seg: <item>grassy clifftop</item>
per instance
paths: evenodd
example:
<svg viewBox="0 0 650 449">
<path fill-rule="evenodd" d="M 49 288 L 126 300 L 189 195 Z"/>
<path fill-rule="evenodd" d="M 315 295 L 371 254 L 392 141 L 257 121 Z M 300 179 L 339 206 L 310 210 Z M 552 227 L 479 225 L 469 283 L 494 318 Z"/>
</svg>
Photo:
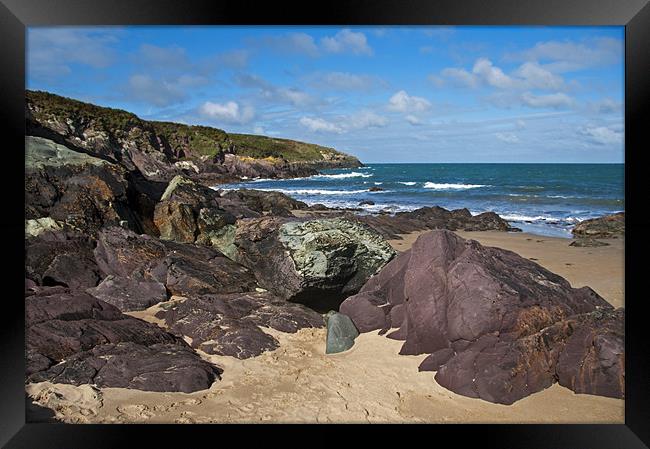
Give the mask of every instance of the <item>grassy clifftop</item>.
<svg viewBox="0 0 650 449">
<path fill-rule="evenodd" d="M 291 162 L 319 164 L 323 166 L 356 166 L 361 165 L 357 158 L 327 147 L 292 140 L 245 134 L 232 134 L 220 129 L 206 126 L 198 126 L 175 123 L 142 120 L 134 114 L 123 110 L 98 106 L 46 92 L 26 90 L 27 107 L 32 121 L 41 126 L 61 132 L 99 132 L 120 140 L 129 137 L 140 144 L 149 144 L 155 146 L 155 142 L 161 142 L 180 158 L 188 158 L 202 156 L 213 156 L 223 152 L 232 153 L 244 157 L 258 159 L 282 159 Z M 72 128 L 64 130 L 60 128 Z"/>
</svg>

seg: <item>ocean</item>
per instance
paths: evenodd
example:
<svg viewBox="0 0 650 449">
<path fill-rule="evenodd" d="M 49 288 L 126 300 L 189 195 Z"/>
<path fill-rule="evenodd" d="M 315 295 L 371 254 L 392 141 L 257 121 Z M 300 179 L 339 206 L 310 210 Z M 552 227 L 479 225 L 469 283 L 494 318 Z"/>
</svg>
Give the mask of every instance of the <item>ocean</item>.
<svg viewBox="0 0 650 449">
<path fill-rule="evenodd" d="M 533 234 L 571 238 L 570 230 L 578 221 L 624 210 L 624 164 L 369 164 L 361 168 L 328 170 L 312 177 L 282 180 L 258 179 L 214 187 L 230 189 L 243 188 L 278 191 L 309 204 L 319 203 L 331 207 L 358 207 L 369 213 L 385 210 L 390 212 L 409 211 L 425 206 L 440 206 L 447 209 L 467 208 L 474 214 L 492 210 L 513 225 Z M 368 191 L 372 186 L 384 189 L 376 192 Z M 363 201 L 373 201 L 374 205 L 358 205 Z"/>
</svg>

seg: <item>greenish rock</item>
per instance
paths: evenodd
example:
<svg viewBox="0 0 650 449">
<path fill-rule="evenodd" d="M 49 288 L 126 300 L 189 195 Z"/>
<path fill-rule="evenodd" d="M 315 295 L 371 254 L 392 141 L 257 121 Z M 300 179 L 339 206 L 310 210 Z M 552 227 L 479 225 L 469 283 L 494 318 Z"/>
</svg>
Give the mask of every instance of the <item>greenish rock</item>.
<svg viewBox="0 0 650 449">
<path fill-rule="evenodd" d="M 160 202 L 169 200 L 171 196 L 177 188 L 184 185 L 191 186 L 195 186 L 196 184 L 195 182 L 181 175 L 177 175 L 170 181 L 162 196 L 161 197 Z"/>
<path fill-rule="evenodd" d="M 344 279 L 350 273 L 354 273 L 346 282 L 345 291 L 356 291 L 373 275 L 375 274 L 395 256 L 395 251 L 381 235 L 369 228 L 355 221 L 338 218 L 285 223 L 280 227 L 278 235 L 279 240 L 289 252 L 299 276 L 317 285 L 319 280 Z"/>
<path fill-rule="evenodd" d="M 58 144 L 48 139 L 30 136 L 25 136 L 25 166 L 29 168 L 43 168 L 47 166 L 84 165 L 87 164 L 99 166 L 110 163 L 106 161 L 83 153 L 72 150 L 63 145 Z"/>
<path fill-rule="evenodd" d="M 340 353 L 349 349 L 354 345 L 354 340 L 360 334 L 351 319 L 346 315 L 332 311 L 331 311 L 326 315 L 327 327 L 326 354 Z"/>
<path fill-rule="evenodd" d="M 204 238 L 209 241 L 210 245 L 218 249 L 223 254 L 231 260 L 237 261 L 237 248 L 234 243 L 235 239 L 235 233 L 236 229 L 235 225 L 229 224 L 218 229 L 206 231 L 202 236 Z"/>
<path fill-rule="evenodd" d="M 46 231 L 55 230 L 59 230 L 63 229 L 63 223 L 55 220 L 50 217 L 44 217 L 44 218 L 25 220 L 25 235 L 28 236 L 35 237 Z"/>
</svg>

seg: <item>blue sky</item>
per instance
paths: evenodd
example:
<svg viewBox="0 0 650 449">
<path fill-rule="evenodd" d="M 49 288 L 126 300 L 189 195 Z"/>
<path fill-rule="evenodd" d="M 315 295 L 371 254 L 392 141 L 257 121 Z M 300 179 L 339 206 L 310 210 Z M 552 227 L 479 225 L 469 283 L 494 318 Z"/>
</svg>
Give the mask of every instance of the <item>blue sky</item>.
<svg viewBox="0 0 650 449">
<path fill-rule="evenodd" d="M 230 131 L 290 138 L 332 147 L 356 155 L 365 162 L 624 162 L 624 27 L 616 27 L 242 27 L 149 27 L 29 28 L 27 35 L 27 87 L 133 112 L 142 118 L 214 126 Z"/>
</svg>

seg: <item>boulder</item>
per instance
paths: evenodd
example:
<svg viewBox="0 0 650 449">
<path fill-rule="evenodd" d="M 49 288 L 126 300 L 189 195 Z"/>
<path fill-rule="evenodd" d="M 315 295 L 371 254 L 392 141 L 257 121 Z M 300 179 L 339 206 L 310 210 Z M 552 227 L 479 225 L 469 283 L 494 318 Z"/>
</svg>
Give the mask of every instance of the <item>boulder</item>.
<svg viewBox="0 0 650 449">
<path fill-rule="evenodd" d="M 625 235 L 625 212 L 621 212 L 616 214 L 606 215 L 598 218 L 586 220 L 579 223 L 572 229 L 573 235 L 578 238 L 614 238 Z"/>
<path fill-rule="evenodd" d="M 327 323 L 327 332 L 326 353 L 329 354 L 342 352 L 351 348 L 354 344 L 354 340 L 359 334 L 359 333 L 351 319 L 347 316 L 337 312 L 331 311 L 326 315 Z"/>
<path fill-rule="evenodd" d="M 323 327 L 323 319 L 321 315 L 299 304 L 291 304 L 267 292 L 249 292 L 238 294 L 220 294 L 204 295 L 173 303 L 171 307 L 161 310 L 157 316 L 165 321 L 171 331 L 191 338 L 193 347 L 210 354 L 226 355 L 242 359 L 252 357 L 277 348 L 279 344 L 275 338 L 264 332 L 262 328 L 270 328 L 283 332 L 295 333 L 299 329 L 307 327 Z"/>
<path fill-rule="evenodd" d="M 386 190 L 380 187 L 377 187 L 373 186 L 368 189 L 369 192 L 374 192 L 383 191 Z"/>
<path fill-rule="evenodd" d="M 94 259 L 93 250 L 94 244 L 92 240 L 78 233 L 69 231 L 57 231 L 45 230 L 39 233 L 37 237 L 25 239 L 25 277 L 37 285 L 48 286 L 60 285 L 74 289 L 82 289 L 95 287 L 101 279 L 100 271 Z"/>
<path fill-rule="evenodd" d="M 411 249 L 395 258 L 365 284 L 358 294 L 347 299 L 341 304 L 340 312 L 349 316 L 361 333 L 379 329 L 384 333 L 394 329 L 387 337 L 405 341 L 399 354 L 431 354 L 422 364 L 421 369 L 436 370 L 439 383 L 457 393 L 500 403 L 510 403 L 556 382 L 555 371 L 564 343 L 571 335 L 573 324 L 581 315 L 593 313 L 613 313 L 613 307 L 588 287 L 575 289 L 563 278 L 510 251 L 484 246 L 473 240 L 466 240 L 449 231 L 438 230 L 421 235 Z M 605 369 L 609 363 L 621 363 L 612 356 L 606 362 L 599 359 L 592 364 L 593 371 Z M 608 390 L 592 384 L 584 388 L 594 392 Z M 619 314 L 611 326 L 623 325 Z M 612 371 L 622 373 L 623 366 L 618 364 Z"/>
<path fill-rule="evenodd" d="M 250 270 L 234 262 L 213 248 L 191 244 L 181 244 L 169 241 L 161 241 L 146 235 L 139 235 L 123 228 L 111 227 L 103 229 L 98 235 L 98 243 L 94 252 L 97 263 L 103 274 L 124 278 L 128 277 L 136 282 L 153 281 L 163 284 L 168 292 L 173 295 L 197 295 L 211 293 L 229 293 L 251 291 L 258 285 Z"/>
<path fill-rule="evenodd" d="M 291 210 L 303 210 L 309 208 L 306 203 L 296 200 L 281 192 L 269 191 L 263 191 L 248 189 L 239 189 L 235 190 L 224 191 L 220 194 L 222 198 L 230 200 L 234 203 L 242 203 L 252 210 L 261 214 L 265 212 L 269 212 L 275 216 L 281 216 L 292 217 Z"/>
<path fill-rule="evenodd" d="M 370 200 L 364 200 L 358 203 L 359 206 L 368 205 L 375 205 L 375 202 Z"/>
<path fill-rule="evenodd" d="M 123 387 L 154 391 L 181 391 L 188 392 L 208 388 L 213 381 L 219 378 L 220 370 L 204 361 L 180 338 L 170 334 L 156 325 L 123 314 L 116 307 L 86 294 L 59 287 L 44 288 L 34 287 L 25 299 L 26 319 L 26 372 L 29 381 L 36 382 L 48 381 L 79 385 L 88 383 L 108 387 Z"/>
<path fill-rule="evenodd" d="M 168 300 L 168 293 L 163 283 L 153 280 L 140 279 L 110 275 L 103 279 L 97 287 L 87 289 L 86 292 L 98 299 L 115 306 L 122 311 L 132 311 L 143 310 L 153 305 Z"/>
<path fill-rule="evenodd" d="M 27 220 L 41 220 L 47 217 L 59 224 L 64 223 L 89 235 L 93 235 L 102 226 L 126 221 L 132 229 L 141 230 L 140 220 L 130 208 L 128 194 L 128 183 L 125 170 L 121 166 L 77 152 L 46 139 L 27 136 L 26 141 L 25 193 Z"/>
<path fill-rule="evenodd" d="M 378 234 L 360 223 L 338 218 L 300 221 L 274 217 L 238 220 L 233 244 L 236 248 L 235 255 L 236 260 L 251 269 L 262 287 L 287 300 L 302 303 L 322 312 L 336 308 L 344 297 L 357 291 L 369 278 L 380 270 L 395 254 L 389 244 Z"/>
</svg>

